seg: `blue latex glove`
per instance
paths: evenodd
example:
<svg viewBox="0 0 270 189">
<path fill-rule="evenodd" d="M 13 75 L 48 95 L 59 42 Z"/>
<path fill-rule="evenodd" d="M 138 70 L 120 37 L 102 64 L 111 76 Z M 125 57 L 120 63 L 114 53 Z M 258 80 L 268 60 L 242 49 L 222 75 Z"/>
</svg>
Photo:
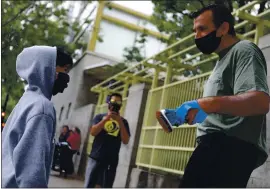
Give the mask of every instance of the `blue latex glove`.
<svg viewBox="0 0 270 189">
<path fill-rule="evenodd" d="M 192 123 L 192 124 L 201 123 L 206 119 L 207 115 L 201 108 L 197 100 L 192 100 L 194 101 L 188 101 L 184 103 L 179 107 L 176 110 L 176 116 L 180 123 L 181 122 L 185 122 L 187 114 L 190 109 L 198 109 L 198 111 Z"/>
<path fill-rule="evenodd" d="M 184 103 L 179 107 L 175 109 L 165 109 L 166 113 L 165 113 L 167 118 L 173 126 L 178 126 L 183 124 L 187 122 L 186 119 L 187 114 L 190 109 L 197 109 L 199 110 L 196 115 L 192 123 L 192 124 L 201 123 L 204 121 L 207 116 L 207 114 L 202 110 L 197 101 L 198 100 L 194 100 L 192 101 L 188 101 Z"/>
</svg>

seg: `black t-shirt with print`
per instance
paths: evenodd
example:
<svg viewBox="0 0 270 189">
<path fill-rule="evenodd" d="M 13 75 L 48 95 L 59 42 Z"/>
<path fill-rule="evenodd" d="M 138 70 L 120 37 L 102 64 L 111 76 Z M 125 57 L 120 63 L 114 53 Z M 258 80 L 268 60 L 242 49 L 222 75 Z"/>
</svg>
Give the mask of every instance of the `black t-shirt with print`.
<svg viewBox="0 0 270 189">
<path fill-rule="evenodd" d="M 94 139 L 91 152 L 90 157 L 94 159 L 99 160 L 105 161 L 109 163 L 117 163 L 118 161 L 118 157 L 121 145 L 120 127 L 118 123 L 116 121 L 112 120 L 111 121 L 107 121 L 104 126 L 104 128 Z M 100 122 L 108 114 L 106 113 L 102 114 L 99 114 L 95 116 L 92 122 L 92 126 Z M 130 131 L 128 123 L 126 119 L 122 118 L 122 120 L 127 131 L 130 137 Z"/>
</svg>

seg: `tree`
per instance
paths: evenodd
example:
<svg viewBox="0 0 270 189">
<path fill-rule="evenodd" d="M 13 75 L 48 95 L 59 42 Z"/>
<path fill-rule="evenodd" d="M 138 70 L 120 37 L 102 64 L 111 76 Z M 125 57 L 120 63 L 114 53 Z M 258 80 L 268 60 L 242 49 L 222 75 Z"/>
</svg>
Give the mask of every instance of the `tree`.
<svg viewBox="0 0 270 189">
<path fill-rule="evenodd" d="M 143 33 L 141 33 L 139 37 L 137 39 L 136 38 L 132 47 L 128 47 L 124 48 L 124 62 L 128 63 L 129 62 L 140 62 L 144 59 L 147 58 L 143 55 L 142 54 L 145 47 L 146 40 L 147 34 Z"/>
<path fill-rule="evenodd" d="M 76 54 L 74 53 L 76 49 L 86 49 L 86 41 L 76 40 L 76 43 L 67 43 L 66 38 L 70 33 L 70 28 L 75 36 L 82 30 L 82 26 L 78 19 L 72 20 L 68 19 L 68 8 L 63 8 L 63 1 L 1 1 L 2 9 L 2 24 L 1 22 L 2 30 L 1 36 L 2 38 L 2 48 L 1 52 L 2 58 L 2 104 L 4 104 L 5 99 L 9 99 L 6 112 L 9 113 L 17 102 L 24 90 L 23 81 L 17 76 L 16 69 L 16 57 L 23 49 L 23 48 L 35 45 L 39 45 L 60 46 L 65 48 L 75 56 Z M 82 24 L 90 24 L 92 21 L 87 18 Z M 6 107 L 2 107 L 2 111 L 6 109 Z M 7 94 L 9 98 L 6 98 Z"/>
</svg>

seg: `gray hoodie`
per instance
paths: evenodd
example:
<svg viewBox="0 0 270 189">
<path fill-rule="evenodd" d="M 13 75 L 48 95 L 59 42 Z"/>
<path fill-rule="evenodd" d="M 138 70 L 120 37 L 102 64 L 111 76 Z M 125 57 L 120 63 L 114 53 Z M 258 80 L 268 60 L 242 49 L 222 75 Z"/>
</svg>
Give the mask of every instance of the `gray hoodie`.
<svg viewBox="0 0 270 189">
<path fill-rule="evenodd" d="M 55 132 L 55 125 L 56 121 L 55 116 L 55 110 L 51 101 L 53 87 L 55 79 L 57 51 L 55 47 L 39 46 L 35 46 L 26 48 L 18 55 L 16 63 L 16 69 L 19 76 L 28 82 L 29 86 L 13 110 L 8 119 L 2 133 L 2 187 L 22 187 L 26 188 L 33 187 L 47 187 L 49 177 L 53 151 L 53 139 Z"/>
</svg>

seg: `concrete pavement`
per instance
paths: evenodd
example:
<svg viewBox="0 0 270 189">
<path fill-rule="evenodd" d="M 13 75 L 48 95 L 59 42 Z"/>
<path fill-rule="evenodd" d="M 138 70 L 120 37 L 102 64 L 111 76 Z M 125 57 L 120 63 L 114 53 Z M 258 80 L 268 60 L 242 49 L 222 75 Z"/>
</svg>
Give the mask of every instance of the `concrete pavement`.
<svg viewBox="0 0 270 189">
<path fill-rule="evenodd" d="M 73 176 L 72 175 L 67 177 L 68 178 L 63 178 L 63 176 L 60 177 L 59 174 L 59 172 L 51 171 L 49 183 L 48 187 L 51 188 L 83 188 L 84 186 L 84 181 Z"/>
</svg>

